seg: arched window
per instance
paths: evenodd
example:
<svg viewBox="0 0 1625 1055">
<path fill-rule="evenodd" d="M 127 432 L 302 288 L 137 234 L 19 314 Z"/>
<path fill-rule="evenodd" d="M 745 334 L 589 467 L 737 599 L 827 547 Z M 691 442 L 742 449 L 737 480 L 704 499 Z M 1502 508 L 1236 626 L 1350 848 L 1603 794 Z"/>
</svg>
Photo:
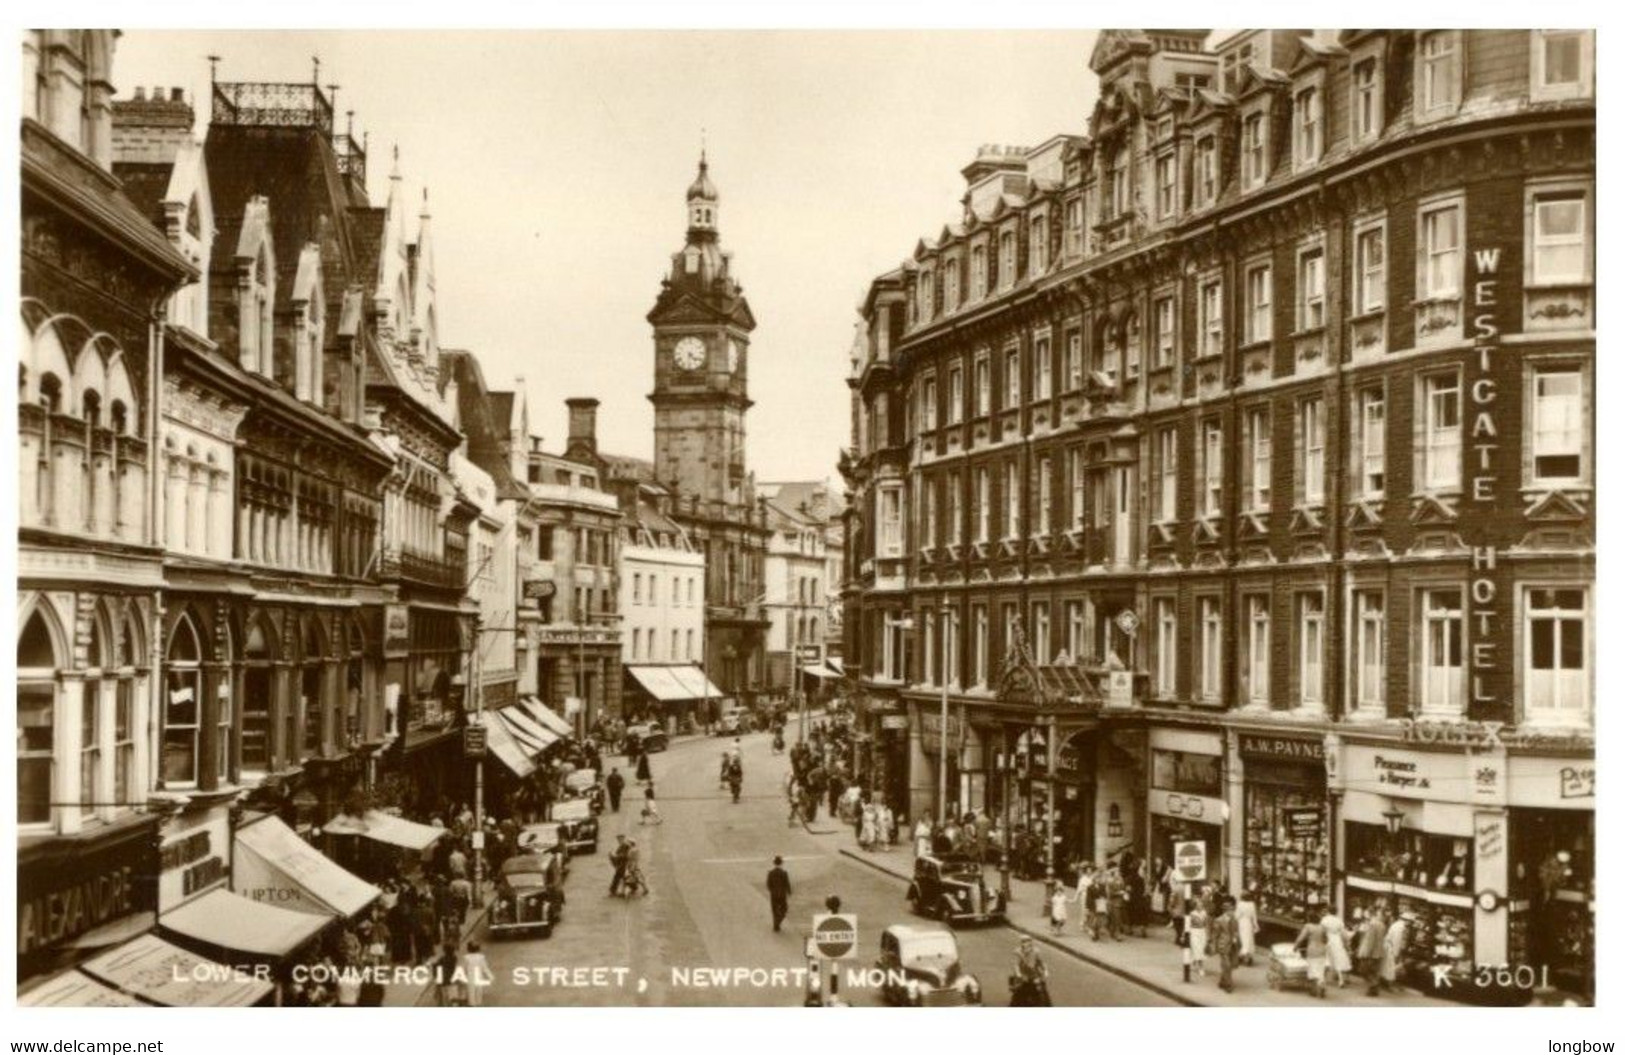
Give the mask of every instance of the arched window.
<svg viewBox="0 0 1625 1055">
<path fill-rule="evenodd" d="M 182 615 L 172 631 L 166 663 L 165 694 L 163 700 L 162 780 L 165 787 L 195 785 L 198 779 L 198 748 L 202 698 L 202 650 L 197 633 L 190 618 Z"/>
<path fill-rule="evenodd" d="M 263 619 L 256 619 L 249 625 L 243 648 L 243 685 L 241 731 L 241 770 L 245 781 L 250 776 L 261 776 L 270 771 L 272 763 L 273 693 L 272 668 L 273 653 L 268 632 Z"/>
<path fill-rule="evenodd" d="M 54 732 L 56 705 L 58 662 L 55 636 L 44 612 L 37 609 L 26 622 L 18 639 L 17 665 L 18 673 L 17 747 L 19 800 L 18 824 L 37 825 L 50 823 L 54 764 Z"/>
</svg>

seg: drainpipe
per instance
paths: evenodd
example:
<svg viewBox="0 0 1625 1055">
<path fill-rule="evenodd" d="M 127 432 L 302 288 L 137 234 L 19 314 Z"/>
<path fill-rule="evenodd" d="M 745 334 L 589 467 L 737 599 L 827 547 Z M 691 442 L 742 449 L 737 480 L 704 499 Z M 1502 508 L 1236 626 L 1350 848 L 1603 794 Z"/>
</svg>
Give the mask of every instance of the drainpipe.
<svg viewBox="0 0 1625 1055">
<path fill-rule="evenodd" d="M 155 301 L 149 312 L 148 323 L 147 445 L 148 449 L 146 502 L 147 530 L 142 541 L 159 549 L 160 559 L 168 540 L 162 537 L 162 476 L 160 461 L 162 446 L 159 436 L 161 418 L 160 404 L 163 385 L 165 336 L 164 327 L 166 297 Z M 162 638 L 163 589 L 161 585 L 153 588 L 149 643 L 148 708 L 146 718 L 146 778 L 143 782 L 147 788 L 155 788 L 158 782 L 159 736 L 159 717 L 162 712 L 163 681 L 161 667 L 163 653 Z"/>
</svg>

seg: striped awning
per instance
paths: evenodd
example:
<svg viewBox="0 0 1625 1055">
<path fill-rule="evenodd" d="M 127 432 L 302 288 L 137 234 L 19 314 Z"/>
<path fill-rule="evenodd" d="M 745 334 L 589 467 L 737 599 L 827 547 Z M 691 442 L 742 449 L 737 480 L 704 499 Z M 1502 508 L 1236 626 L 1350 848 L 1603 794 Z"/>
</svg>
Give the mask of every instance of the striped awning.
<svg viewBox="0 0 1625 1055">
<path fill-rule="evenodd" d="M 535 696 L 525 696 L 520 699 L 519 706 L 544 728 L 561 738 L 566 738 L 574 735 L 574 727 L 570 722 L 553 711 Z"/>
<path fill-rule="evenodd" d="M 525 709 L 518 705 L 500 709 L 496 713 L 499 721 L 503 722 L 515 740 L 525 752 L 533 757 L 539 754 L 549 746 L 561 738 L 547 729 Z"/>
<path fill-rule="evenodd" d="M 490 753 L 497 757 L 516 777 L 525 778 L 532 774 L 536 768 L 533 756 L 518 740 L 498 713 L 489 713 L 484 724 L 487 734 L 487 745 Z"/>
</svg>

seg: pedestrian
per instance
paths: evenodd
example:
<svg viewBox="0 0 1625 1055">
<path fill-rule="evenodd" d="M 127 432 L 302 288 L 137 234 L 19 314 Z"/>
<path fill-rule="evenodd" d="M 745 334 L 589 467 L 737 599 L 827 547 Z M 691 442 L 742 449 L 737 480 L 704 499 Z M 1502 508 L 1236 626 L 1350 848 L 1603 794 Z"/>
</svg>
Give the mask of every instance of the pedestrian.
<svg viewBox="0 0 1625 1055">
<path fill-rule="evenodd" d="M 611 897 L 619 894 L 626 874 L 627 860 L 627 837 L 623 834 L 617 834 L 616 839 L 616 845 L 609 855 L 609 860 L 613 868 L 613 873 L 608 892 Z"/>
<path fill-rule="evenodd" d="M 1311 994 L 1318 998 L 1324 997 L 1324 987 L 1328 956 L 1327 929 L 1316 920 L 1303 925 L 1293 947 L 1302 954 L 1306 962 L 1307 976 Z"/>
<path fill-rule="evenodd" d="M 1387 925 L 1383 910 L 1379 905 L 1369 911 L 1359 925 L 1356 936 L 1355 956 L 1360 973 L 1367 982 L 1367 996 L 1378 996 L 1382 985 L 1381 966 L 1383 945 L 1387 929 Z"/>
<path fill-rule="evenodd" d="M 467 951 L 464 957 L 464 968 L 466 975 L 467 999 L 469 1007 L 480 1007 L 483 1003 L 483 990 L 494 981 L 489 964 L 479 942 L 470 941 L 467 946 Z"/>
<path fill-rule="evenodd" d="M 457 938 L 461 939 L 461 932 L 467 918 L 467 914 L 473 900 L 473 887 L 471 881 L 465 876 L 460 876 L 453 879 L 448 885 L 450 907 L 449 916 L 455 928 Z"/>
<path fill-rule="evenodd" d="M 1408 936 L 1409 925 L 1413 922 L 1414 916 L 1408 912 L 1403 912 L 1390 924 L 1384 937 L 1381 965 L 1381 977 L 1385 989 L 1392 990 L 1397 984 Z"/>
<path fill-rule="evenodd" d="M 1185 932 L 1187 936 L 1191 965 L 1197 977 L 1205 977 L 1208 936 L 1209 917 L 1202 898 L 1194 898 L 1185 918 Z"/>
<path fill-rule="evenodd" d="M 1215 918 L 1212 928 L 1212 938 L 1214 951 L 1218 958 L 1220 973 L 1218 985 L 1220 989 L 1228 993 L 1233 991 L 1233 974 L 1239 951 L 1239 930 L 1233 902 L 1225 898 L 1219 915 Z"/>
<path fill-rule="evenodd" d="M 1050 880 L 1051 891 L 1049 897 L 1051 932 L 1058 936 L 1064 932 L 1067 921 L 1068 903 L 1071 899 L 1066 890 L 1065 885 L 1057 880 Z"/>
<path fill-rule="evenodd" d="M 654 784 L 651 780 L 645 787 L 644 796 L 644 804 L 639 823 L 648 824 L 658 824 L 663 821 L 656 802 L 656 793 Z"/>
<path fill-rule="evenodd" d="M 893 812 L 887 804 L 883 802 L 876 807 L 877 835 L 882 849 L 889 850 L 895 845 L 896 834 L 896 821 Z"/>
<path fill-rule="evenodd" d="M 1080 934 L 1089 933 L 1091 927 L 1094 875 L 1092 864 L 1086 863 L 1078 870 L 1075 899 L 1080 904 Z"/>
<path fill-rule="evenodd" d="M 1175 944 L 1188 947 L 1186 939 L 1185 917 L 1189 907 L 1188 886 L 1171 879 L 1167 884 L 1167 910 Z"/>
<path fill-rule="evenodd" d="M 625 779 L 619 772 L 618 768 L 612 767 L 610 774 L 605 778 L 605 787 L 612 812 L 618 813 L 625 784 Z"/>
<path fill-rule="evenodd" d="M 447 861 L 447 871 L 450 877 L 454 879 L 467 876 L 467 857 L 462 848 L 461 844 L 457 844 L 452 848 Z"/>
<path fill-rule="evenodd" d="M 1241 964 L 1253 966 L 1256 938 L 1259 928 L 1256 894 L 1253 890 L 1243 890 L 1234 910 L 1238 933 L 1238 957 Z"/>
<path fill-rule="evenodd" d="M 792 892 L 790 879 L 787 872 L 783 867 L 783 857 L 775 855 L 773 865 L 767 875 L 766 883 L 770 898 L 773 927 L 774 932 L 779 932 L 782 924 L 788 913 L 789 901 Z"/>
<path fill-rule="evenodd" d="M 638 753 L 635 774 L 637 780 L 641 783 L 651 782 L 652 778 L 648 752 L 640 749 Z"/>
<path fill-rule="evenodd" d="M 1106 874 L 1105 893 L 1107 901 L 1107 925 L 1108 933 L 1114 941 L 1121 941 L 1126 925 L 1127 904 L 1128 892 L 1119 869 L 1110 869 Z"/>
<path fill-rule="evenodd" d="M 916 857 L 930 856 L 932 845 L 932 826 L 928 819 L 922 815 L 917 821 L 913 831 L 914 851 Z"/>
<path fill-rule="evenodd" d="M 874 803 L 865 803 L 861 813 L 860 823 L 859 846 L 866 851 L 870 851 L 874 849 L 877 836 L 877 821 Z"/>
<path fill-rule="evenodd" d="M 436 980 L 439 1006 L 466 1006 L 468 997 L 467 992 L 466 977 L 456 950 L 456 945 L 447 941 L 441 947 L 441 951 L 434 961 L 434 976 Z"/>
<path fill-rule="evenodd" d="M 1346 975 L 1352 971 L 1352 964 L 1349 953 L 1346 933 L 1347 929 L 1343 920 L 1329 905 L 1326 913 L 1319 922 L 1327 934 L 1328 970 L 1339 988 L 1346 987 Z"/>
</svg>

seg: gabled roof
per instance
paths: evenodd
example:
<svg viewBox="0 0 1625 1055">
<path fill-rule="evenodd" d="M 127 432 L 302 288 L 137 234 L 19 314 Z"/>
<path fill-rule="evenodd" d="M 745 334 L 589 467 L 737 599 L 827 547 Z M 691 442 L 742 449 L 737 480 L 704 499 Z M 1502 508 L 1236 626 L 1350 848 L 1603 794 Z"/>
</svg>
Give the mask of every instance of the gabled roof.
<svg viewBox="0 0 1625 1055">
<path fill-rule="evenodd" d="M 478 359 L 467 350 L 441 349 L 446 374 L 452 375 L 457 385 L 458 411 L 468 448 L 468 459 L 492 477 L 499 498 L 524 502 L 529 496 L 529 491 L 511 472 L 507 418 L 502 412 L 503 401 L 511 411 L 512 393 L 502 393 L 504 401 L 488 391 Z"/>
<path fill-rule="evenodd" d="M 1299 38 L 1300 50 L 1290 69 L 1290 73 L 1294 75 L 1306 69 L 1321 65 L 1333 58 L 1343 57 L 1348 54 L 1348 50 L 1340 45 L 1331 43 L 1321 43 L 1310 37 Z"/>
<path fill-rule="evenodd" d="M 1290 85 L 1290 77 L 1284 72 L 1256 63 L 1250 63 L 1242 67 L 1237 87 L 1237 97 L 1243 100 L 1260 91 L 1280 89 Z"/>
</svg>

